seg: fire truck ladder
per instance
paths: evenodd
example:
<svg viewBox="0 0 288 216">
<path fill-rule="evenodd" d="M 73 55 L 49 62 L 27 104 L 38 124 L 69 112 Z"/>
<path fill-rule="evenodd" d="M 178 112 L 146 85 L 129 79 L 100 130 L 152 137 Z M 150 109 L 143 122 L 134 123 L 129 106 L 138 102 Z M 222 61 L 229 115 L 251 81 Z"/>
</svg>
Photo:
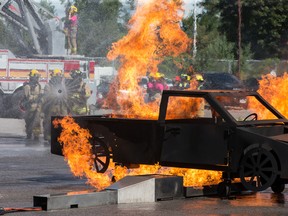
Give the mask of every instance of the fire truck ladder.
<svg viewBox="0 0 288 216">
<path fill-rule="evenodd" d="M 28 32 L 33 42 L 33 54 L 51 54 L 49 50 L 49 37 L 48 39 L 49 34 L 47 30 L 47 26 L 36 9 L 36 7 L 41 9 L 42 13 L 53 18 L 55 16 L 47 11 L 47 10 L 43 8 L 38 4 L 33 1 L 27 0 L 0 0 L 0 14 L 5 17 L 7 21 L 17 26 L 16 30 L 22 29 Z M 24 40 L 17 38 L 24 44 L 25 44 Z M 30 48 L 27 44 L 25 48 Z"/>
</svg>

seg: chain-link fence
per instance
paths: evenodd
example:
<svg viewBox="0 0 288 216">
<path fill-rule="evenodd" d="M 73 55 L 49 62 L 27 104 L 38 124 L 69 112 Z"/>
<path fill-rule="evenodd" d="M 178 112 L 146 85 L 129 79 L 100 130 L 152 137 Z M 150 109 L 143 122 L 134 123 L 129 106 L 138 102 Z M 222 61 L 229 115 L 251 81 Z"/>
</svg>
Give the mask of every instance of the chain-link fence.
<svg viewBox="0 0 288 216">
<path fill-rule="evenodd" d="M 265 74 L 272 72 L 276 72 L 276 75 L 281 75 L 285 72 L 288 72 L 288 60 L 282 60 L 268 59 L 266 60 L 249 60 L 245 61 L 241 68 L 241 72 L 240 74 L 241 78 L 246 79 L 252 77 L 256 77 L 254 78 L 260 77 Z M 215 71 L 231 73 L 235 72 L 237 69 L 237 61 L 235 60 L 218 60 L 216 61 L 211 61 L 205 71 Z"/>
<path fill-rule="evenodd" d="M 259 78 L 263 75 L 268 73 L 275 72 L 278 76 L 283 74 L 284 72 L 288 72 L 288 60 L 268 59 L 264 60 L 247 60 L 242 63 L 241 66 L 240 78 L 244 80 L 251 78 Z M 227 60 L 213 60 L 205 61 L 206 63 L 202 70 L 199 72 L 206 72 L 211 71 L 218 72 L 225 72 L 229 73 L 236 74 L 238 64 L 238 60 Z M 102 68 L 111 67 L 116 71 L 112 75 L 116 75 L 117 68 L 119 67 L 119 63 L 117 60 L 111 61 L 104 57 L 95 58 L 95 68 Z M 177 66 L 170 62 L 163 63 L 159 67 L 160 71 L 170 78 L 174 77 L 177 73 L 178 70 Z"/>
</svg>

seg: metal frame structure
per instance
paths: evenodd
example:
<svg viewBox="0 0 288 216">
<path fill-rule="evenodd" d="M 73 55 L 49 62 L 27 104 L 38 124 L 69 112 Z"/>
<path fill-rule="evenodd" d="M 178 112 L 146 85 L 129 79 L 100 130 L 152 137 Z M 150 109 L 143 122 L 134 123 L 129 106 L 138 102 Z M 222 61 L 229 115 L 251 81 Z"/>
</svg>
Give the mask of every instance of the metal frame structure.
<svg viewBox="0 0 288 216">
<path fill-rule="evenodd" d="M 158 120 L 129 119 L 119 116 L 113 118 L 109 115 L 101 116 L 89 116 L 73 117 L 80 126 L 89 130 L 93 137 L 91 141 L 92 148 L 95 155 L 95 164 L 97 172 L 106 172 L 111 156 L 113 161 L 128 167 L 138 164 L 154 164 L 158 163 L 163 166 L 216 170 L 223 172 L 224 184 L 223 190 L 228 193 L 232 178 L 239 178 L 246 189 L 254 191 L 261 191 L 271 187 L 274 192 L 282 192 L 288 182 L 288 163 L 287 159 L 288 149 L 288 120 L 266 101 L 257 92 L 205 90 L 199 91 L 176 91 L 169 90 L 163 91 Z M 219 123 L 209 118 L 166 119 L 169 97 L 187 97 L 202 98 L 206 100 L 212 109 L 218 113 L 224 121 Z M 256 98 L 262 105 L 274 115 L 276 119 L 254 119 L 238 121 L 227 111 L 225 106 L 216 98 L 223 97 L 239 98 L 248 96 Z M 61 155 L 63 150 L 57 140 L 62 128 L 53 128 L 52 132 L 51 153 Z"/>
<path fill-rule="evenodd" d="M 15 26 L 14 30 L 18 32 L 17 34 L 18 38 L 17 38 L 23 45 L 31 49 L 25 41 L 19 35 L 19 29 L 23 29 L 24 31 L 28 32 L 32 40 L 33 44 L 33 54 L 52 54 L 49 42 L 49 31 L 47 30 L 47 26 L 41 15 L 37 12 L 37 8 L 39 9 L 40 5 L 37 4 L 30 0 L 0 0 L 0 13 L 4 18 Z M 41 7 L 41 9 L 50 19 L 55 17 L 45 9 Z M 57 22 L 62 22 L 58 18 Z"/>
</svg>

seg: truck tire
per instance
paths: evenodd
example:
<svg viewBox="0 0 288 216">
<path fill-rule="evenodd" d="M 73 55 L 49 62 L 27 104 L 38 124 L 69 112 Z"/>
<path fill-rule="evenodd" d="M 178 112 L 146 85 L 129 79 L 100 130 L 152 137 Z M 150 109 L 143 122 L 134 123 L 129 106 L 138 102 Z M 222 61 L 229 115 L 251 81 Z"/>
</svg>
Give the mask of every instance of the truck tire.
<svg viewBox="0 0 288 216">
<path fill-rule="evenodd" d="M 92 149 L 93 155 L 94 153 L 94 168 L 97 173 L 104 173 L 108 168 L 110 161 L 110 152 L 108 147 L 106 143 L 101 140 L 100 138 L 96 137 L 94 137 L 91 141 Z"/>
<path fill-rule="evenodd" d="M 11 118 L 15 118 L 20 119 L 24 118 L 25 111 L 23 107 L 22 102 L 24 98 L 24 90 L 22 89 L 15 92 L 14 93 L 11 98 L 11 106 L 9 110 L 8 111 L 8 116 Z"/>
<path fill-rule="evenodd" d="M 278 194 L 283 192 L 285 188 L 285 184 L 283 183 L 279 183 L 277 184 L 273 184 L 271 187 L 272 191 L 277 194 Z"/>
<path fill-rule="evenodd" d="M 260 147 L 258 148 L 254 148 L 250 150 L 245 154 L 240 163 L 240 173 L 239 171 L 241 182 L 247 190 L 250 190 L 255 192 L 260 191 L 266 190 L 267 188 L 272 186 L 277 178 L 278 173 L 279 171 L 279 167 L 276 159 L 272 152 Z"/>
</svg>

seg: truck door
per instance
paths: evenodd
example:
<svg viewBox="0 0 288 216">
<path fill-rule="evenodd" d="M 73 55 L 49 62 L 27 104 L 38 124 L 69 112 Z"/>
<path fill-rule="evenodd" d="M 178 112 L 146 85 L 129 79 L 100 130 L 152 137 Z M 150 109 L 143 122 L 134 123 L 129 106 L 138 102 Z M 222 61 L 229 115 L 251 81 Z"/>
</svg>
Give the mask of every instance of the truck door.
<svg viewBox="0 0 288 216">
<path fill-rule="evenodd" d="M 167 112 L 165 119 L 165 132 L 161 155 L 161 164 L 164 165 L 197 168 L 212 168 L 209 166 L 221 165 L 226 165 L 227 149 L 227 140 L 225 134 L 227 131 L 227 124 L 218 116 L 213 113 L 208 103 L 204 99 L 190 97 L 182 100 L 180 97 L 169 97 Z M 175 104 L 176 108 L 172 105 Z"/>
</svg>

